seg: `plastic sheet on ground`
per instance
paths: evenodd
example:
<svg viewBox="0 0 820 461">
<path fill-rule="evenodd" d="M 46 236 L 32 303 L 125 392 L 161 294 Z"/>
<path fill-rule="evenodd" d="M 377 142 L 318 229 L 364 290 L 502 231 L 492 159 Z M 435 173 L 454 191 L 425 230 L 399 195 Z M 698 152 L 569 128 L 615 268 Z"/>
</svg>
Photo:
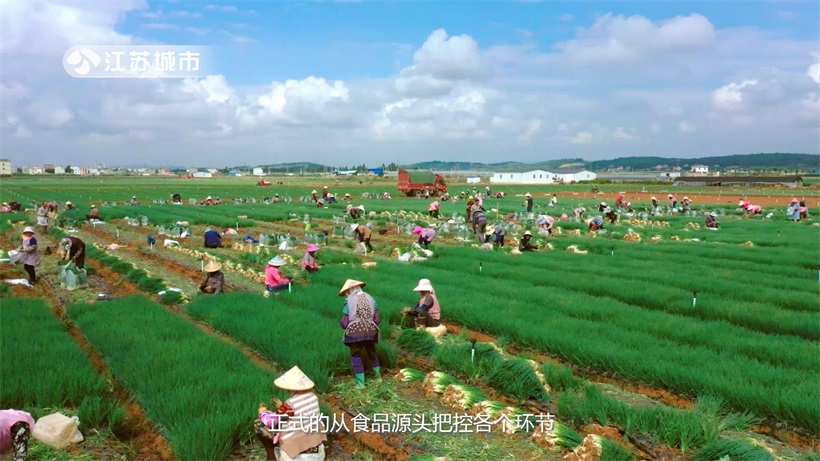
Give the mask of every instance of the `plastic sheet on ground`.
<svg viewBox="0 0 820 461">
<path fill-rule="evenodd" d="M 24 285 L 29 287 L 33 287 L 32 286 L 27 279 L 6 279 L 4 282 L 8 284 L 15 285 Z"/>
</svg>

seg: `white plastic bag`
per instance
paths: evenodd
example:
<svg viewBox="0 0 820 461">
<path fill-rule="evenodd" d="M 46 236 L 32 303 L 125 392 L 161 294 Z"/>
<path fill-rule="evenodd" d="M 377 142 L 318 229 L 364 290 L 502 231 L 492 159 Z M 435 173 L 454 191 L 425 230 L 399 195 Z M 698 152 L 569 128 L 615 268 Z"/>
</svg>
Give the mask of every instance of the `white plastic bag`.
<svg viewBox="0 0 820 461">
<path fill-rule="evenodd" d="M 83 441 L 83 437 L 78 428 L 79 424 L 79 419 L 75 416 L 71 418 L 60 413 L 55 413 L 43 417 L 36 421 L 35 426 L 32 432 L 32 436 L 43 443 L 56 449 L 61 450 L 72 444 Z"/>
<path fill-rule="evenodd" d="M 7 256 L 9 260 L 10 263 L 15 264 L 21 260 L 23 255 L 21 251 L 15 250 L 11 250 L 7 252 Z"/>
</svg>

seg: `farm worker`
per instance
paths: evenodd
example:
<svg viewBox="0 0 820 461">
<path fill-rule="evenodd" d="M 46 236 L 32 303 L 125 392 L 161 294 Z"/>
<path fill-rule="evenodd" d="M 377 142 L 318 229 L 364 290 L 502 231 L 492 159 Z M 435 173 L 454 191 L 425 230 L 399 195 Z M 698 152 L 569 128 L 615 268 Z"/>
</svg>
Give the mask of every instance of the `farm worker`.
<svg viewBox="0 0 820 461">
<path fill-rule="evenodd" d="M 273 199 L 273 203 L 278 203 L 282 200 L 281 199 L 278 193 L 275 193 Z"/>
<path fill-rule="evenodd" d="M 78 269 L 82 270 L 84 268 L 85 256 L 85 251 L 86 245 L 82 240 L 76 237 L 71 236 L 60 239 L 58 252 L 63 260 L 67 259 L 74 263 Z"/>
<path fill-rule="evenodd" d="M 318 201 L 318 193 L 315 189 L 311 191 L 311 196 L 314 201 Z"/>
<path fill-rule="evenodd" d="M 351 224 L 351 230 L 354 234 L 355 238 L 360 242 L 364 244 L 368 251 L 373 252 L 374 250 L 370 242 L 371 237 L 372 233 L 371 229 L 365 225 L 355 224 Z"/>
<path fill-rule="evenodd" d="M 346 298 L 340 325 L 344 330 L 343 343 L 350 348 L 350 357 L 357 387 L 364 388 L 364 367 L 361 354 L 366 354 L 370 359 L 377 381 L 381 380 L 380 365 L 376 352 L 375 347 L 379 340 L 380 332 L 378 326 L 380 320 L 375 300 L 361 289 L 367 284 L 348 278 L 338 294 Z"/>
<path fill-rule="evenodd" d="M 439 218 L 440 214 L 439 215 L 440 206 L 439 202 L 437 200 L 432 202 L 428 205 L 428 212 L 429 216 L 436 218 Z"/>
<path fill-rule="evenodd" d="M 316 201 L 316 207 L 323 207 L 324 203 L 325 202 L 321 199 L 320 199 Z"/>
<path fill-rule="evenodd" d="M 480 236 L 479 237 L 483 244 L 485 241 L 484 235 L 485 235 L 487 224 L 487 220 L 486 215 L 483 209 L 474 205 L 472 213 L 473 232 Z"/>
<path fill-rule="evenodd" d="M 20 202 L 16 201 L 15 201 L 8 202 L 12 212 L 16 211 L 20 211 L 22 206 Z"/>
<path fill-rule="evenodd" d="M 65 204 L 67 210 L 74 210 L 75 208 L 72 202 L 70 201 L 66 201 Z"/>
<path fill-rule="evenodd" d="M 345 193 L 343 198 L 345 199 L 343 200 L 351 200 L 352 197 L 351 196 L 349 193 Z"/>
<path fill-rule="evenodd" d="M 706 213 L 705 218 L 705 227 L 708 229 L 718 229 L 720 224 L 716 221 L 717 213 L 713 212 L 709 212 L 711 213 Z"/>
<path fill-rule="evenodd" d="M 22 411 L 10 409 L 0 410 L 0 454 L 11 453 L 12 455 L 11 461 L 26 461 L 28 452 L 28 441 L 35 424 L 33 417 L 29 413 Z"/>
<path fill-rule="evenodd" d="M 588 221 L 588 228 L 589 232 L 605 228 L 604 227 L 604 221 L 602 217 L 600 216 L 595 216 Z"/>
<path fill-rule="evenodd" d="M 490 235 L 493 235 L 493 243 L 500 247 L 504 247 L 504 241 L 506 234 L 506 230 L 504 226 L 500 224 L 496 224 L 491 228 L 489 228 L 487 232 L 491 232 Z"/>
<path fill-rule="evenodd" d="M 554 218 L 548 215 L 542 215 L 538 217 L 536 222 L 539 227 L 539 231 L 545 232 L 550 236 L 552 232 L 554 227 L 555 222 Z"/>
<path fill-rule="evenodd" d="M 175 203 L 181 203 L 181 195 L 177 193 L 176 193 L 172 195 L 172 202 Z"/>
<path fill-rule="evenodd" d="M 360 205 L 355 207 L 350 204 L 347 205 L 348 209 L 348 212 L 351 218 L 356 219 L 358 219 L 365 211 L 365 210 L 364 206 Z"/>
<path fill-rule="evenodd" d="M 260 242 L 256 239 L 250 234 L 245 234 L 247 235 L 243 236 L 243 241 L 246 243 L 258 243 Z"/>
<path fill-rule="evenodd" d="M 327 185 L 322 189 L 322 198 L 324 199 L 326 199 L 330 196 Z"/>
<path fill-rule="evenodd" d="M 475 198 L 476 201 L 479 206 L 483 206 L 483 195 L 479 192 L 480 193 L 476 193 Z"/>
<path fill-rule="evenodd" d="M 799 209 L 798 207 L 800 219 L 807 219 L 808 213 L 808 209 L 805 203 L 805 201 L 800 201 L 799 204 Z"/>
<path fill-rule="evenodd" d="M 315 259 L 315 253 L 320 248 L 314 244 L 308 244 L 306 251 L 301 261 L 302 270 L 309 272 L 314 272 L 318 270 L 318 266 Z"/>
<path fill-rule="evenodd" d="M 11 213 L 11 208 L 7 202 L 3 202 L 2 207 L 2 213 Z"/>
<path fill-rule="evenodd" d="M 475 200 L 473 196 L 469 196 L 466 205 L 467 220 L 471 222 L 472 222 L 472 207 L 476 204 Z"/>
<path fill-rule="evenodd" d="M 650 198 L 652 205 L 651 213 L 654 214 L 652 215 L 657 214 L 658 210 L 658 201 L 656 197 L 654 196 L 653 196 Z"/>
<path fill-rule="evenodd" d="M 600 202 L 599 207 L 599 212 L 604 212 L 605 209 L 609 207 L 608 206 L 607 202 Z"/>
<path fill-rule="evenodd" d="M 435 295 L 435 291 L 429 279 L 420 279 L 417 286 L 413 290 L 419 294 L 419 300 L 412 309 L 405 309 L 405 314 L 414 319 L 414 323 L 417 329 L 440 327 L 441 313 L 439 301 Z"/>
<path fill-rule="evenodd" d="M 534 251 L 538 250 L 538 246 L 531 243 L 532 234 L 527 230 L 523 235 L 519 244 L 519 251 L 523 252 L 528 251 Z"/>
<path fill-rule="evenodd" d="M 47 232 L 48 226 L 48 208 L 46 207 L 46 203 L 43 203 L 41 207 L 37 211 L 37 225 L 42 227 L 43 233 Z"/>
<path fill-rule="evenodd" d="M 274 449 L 274 455 L 277 460 L 310 461 L 321 461 L 325 459 L 325 452 L 323 442 L 327 441 L 326 429 L 322 420 L 318 397 L 311 391 L 315 384 L 298 367 L 295 366 L 274 381 L 274 385 L 279 388 L 290 392 L 290 397 L 277 408 L 277 413 L 289 415 L 288 421 L 282 422 L 278 431 L 268 434 L 276 434 L 274 438 L 278 444 Z"/>
<path fill-rule="evenodd" d="M 761 214 L 762 212 L 762 207 L 758 206 L 759 205 L 754 205 L 749 202 L 741 202 L 745 204 L 741 206 L 741 207 L 745 209 L 747 218 L 748 217 L 757 214 Z"/>
<path fill-rule="evenodd" d="M 495 195 L 497 199 L 500 199 L 504 197 L 504 192 L 500 191 L 495 194 Z"/>
<path fill-rule="evenodd" d="M 220 197 L 216 197 L 214 201 L 214 205 L 220 205 L 221 203 L 221 199 Z"/>
<path fill-rule="evenodd" d="M 575 218 L 579 219 L 579 220 L 583 218 L 583 214 L 587 211 L 584 207 L 578 207 L 573 210 L 573 214 Z"/>
<path fill-rule="evenodd" d="M 222 294 L 224 287 L 224 274 L 221 272 L 222 264 L 214 260 L 211 260 L 205 265 L 204 270 L 207 274 L 205 280 L 201 283 L 199 288 L 202 293 L 213 294 Z"/>
<path fill-rule="evenodd" d="M 488 197 L 492 196 L 491 195 L 491 190 L 490 186 L 486 186 L 485 189 L 485 195 Z"/>
<path fill-rule="evenodd" d="M 213 200 L 211 196 L 207 196 L 204 203 L 206 205 L 211 205 L 213 202 Z"/>
<path fill-rule="evenodd" d="M 131 201 L 130 199 L 130 204 L 133 205 L 137 205 L 138 203 L 136 196 L 132 196 Z"/>
<path fill-rule="evenodd" d="M 556 206 L 558 201 L 557 196 L 554 192 L 549 202 L 549 206 L 551 207 L 555 207 Z"/>
<path fill-rule="evenodd" d="M 688 197 L 689 196 L 685 196 L 682 200 L 681 204 L 682 206 L 682 210 L 685 211 L 690 211 L 690 207 L 692 202 Z"/>
<path fill-rule="evenodd" d="M 796 222 L 800 220 L 800 209 L 799 211 L 800 206 L 797 198 L 792 198 L 790 203 L 787 209 L 787 215 L 791 220 Z"/>
<path fill-rule="evenodd" d="M 420 226 L 416 226 L 413 230 L 414 234 L 418 235 L 418 239 L 417 244 L 425 246 L 423 247 L 428 248 L 429 244 L 432 242 L 436 235 L 435 230 L 430 228 L 423 228 Z"/>
<path fill-rule="evenodd" d="M 533 205 L 533 201 L 532 196 L 529 192 L 525 194 L 526 199 L 525 200 L 525 204 L 527 212 L 532 212 Z"/>
<path fill-rule="evenodd" d="M 204 236 L 204 246 L 207 248 L 217 248 L 221 247 L 221 238 L 222 238 L 218 232 L 209 227 L 207 227 Z"/>
<path fill-rule="evenodd" d="M 280 273 L 279 268 L 285 265 L 286 261 L 278 255 L 268 261 L 265 271 L 265 280 L 266 290 L 264 294 L 266 298 L 273 292 L 287 288 L 290 283 L 289 279 Z"/>
<path fill-rule="evenodd" d="M 32 285 L 36 285 L 36 280 L 35 267 L 39 265 L 40 261 L 39 255 L 37 249 L 37 242 L 34 236 L 35 234 L 34 229 L 30 226 L 24 228 L 22 235 L 22 244 L 16 249 L 23 253 L 21 260 L 29 277 L 29 283 Z"/>
<path fill-rule="evenodd" d="M 337 203 L 336 197 L 335 194 L 329 194 L 327 200 L 328 203 Z"/>
<path fill-rule="evenodd" d="M 625 196 L 625 192 L 619 192 L 615 201 L 616 208 L 617 207 L 623 207 L 624 198 Z"/>
<path fill-rule="evenodd" d="M 615 211 L 610 207 L 606 207 L 603 211 L 604 215 L 609 222 L 613 224 L 617 222 L 618 218 L 618 217 Z"/>
<path fill-rule="evenodd" d="M 677 201 L 673 195 L 672 194 L 668 194 L 667 196 L 669 203 L 670 208 L 674 208 L 676 206 L 677 202 Z"/>
</svg>

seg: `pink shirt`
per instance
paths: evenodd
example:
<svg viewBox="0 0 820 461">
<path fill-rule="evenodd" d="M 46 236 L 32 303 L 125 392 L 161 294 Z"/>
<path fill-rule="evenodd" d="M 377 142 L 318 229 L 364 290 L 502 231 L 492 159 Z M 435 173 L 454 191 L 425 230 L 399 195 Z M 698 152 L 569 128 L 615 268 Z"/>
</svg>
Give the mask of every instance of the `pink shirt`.
<svg viewBox="0 0 820 461">
<path fill-rule="evenodd" d="M 274 286 L 281 283 L 290 281 L 281 275 L 278 268 L 272 265 L 268 265 L 265 270 L 265 284 L 269 286 Z"/>
<path fill-rule="evenodd" d="M 8 409 L 6 410 L 0 410 L 0 453 L 4 453 L 8 451 L 12 448 L 13 436 L 11 433 L 11 429 L 13 425 L 21 421 L 29 424 L 30 431 L 34 430 L 35 421 L 29 413 L 22 411 Z"/>
</svg>

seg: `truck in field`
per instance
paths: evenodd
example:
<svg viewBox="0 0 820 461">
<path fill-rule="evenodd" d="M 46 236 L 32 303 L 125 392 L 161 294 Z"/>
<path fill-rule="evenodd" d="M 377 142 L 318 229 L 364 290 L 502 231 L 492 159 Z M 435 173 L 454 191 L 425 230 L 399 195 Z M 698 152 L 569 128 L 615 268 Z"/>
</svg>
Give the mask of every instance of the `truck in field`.
<svg viewBox="0 0 820 461">
<path fill-rule="evenodd" d="M 398 173 L 398 190 L 404 193 L 408 196 L 421 196 L 425 195 L 425 191 L 429 191 L 429 195 L 434 196 L 442 195 L 447 192 L 447 187 L 443 177 L 440 175 L 428 170 L 400 170 Z"/>
</svg>

